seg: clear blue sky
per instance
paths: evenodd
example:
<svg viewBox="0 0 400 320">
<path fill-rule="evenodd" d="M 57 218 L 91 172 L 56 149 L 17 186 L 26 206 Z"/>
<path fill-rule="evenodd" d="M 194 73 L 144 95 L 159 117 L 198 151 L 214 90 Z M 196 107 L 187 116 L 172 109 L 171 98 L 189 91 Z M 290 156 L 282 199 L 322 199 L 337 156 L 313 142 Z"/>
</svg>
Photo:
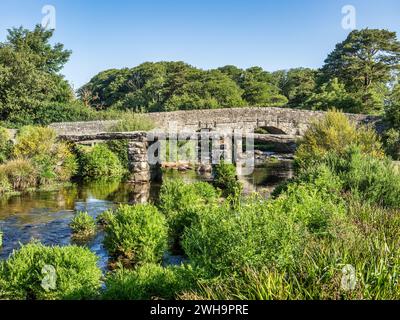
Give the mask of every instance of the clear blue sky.
<svg viewBox="0 0 400 320">
<path fill-rule="evenodd" d="M 56 9 L 56 28 L 54 41 L 62 43 L 74 53 L 62 72 L 76 89 L 86 82 L 98 72 L 109 68 L 132 67 L 146 61 L 175 60 L 182 60 L 200 68 L 206 69 L 231 64 L 244 68 L 256 65 L 270 71 L 301 66 L 317 68 L 321 66 L 326 56 L 334 47 L 336 43 L 343 40 L 350 31 L 342 29 L 341 22 L 343 16 L 341 10 L 344 5 L 353 5 L 357 11 L 357 28 L 384 28 L 397 31 L 400 37 L 400 0 L 394 0 L 239 0 L 207 0 L 197 1 L 181 0 L 177 1 L 159 0 L 148 1 L 124 0 L 103 1 L 85 0 L 0 0 L 0 41 L 5 40 L 7 28 L 22 25 L 30 29 L 43 18 L 42 9 L 44 5 L 53 5 Z"/>
</svg>

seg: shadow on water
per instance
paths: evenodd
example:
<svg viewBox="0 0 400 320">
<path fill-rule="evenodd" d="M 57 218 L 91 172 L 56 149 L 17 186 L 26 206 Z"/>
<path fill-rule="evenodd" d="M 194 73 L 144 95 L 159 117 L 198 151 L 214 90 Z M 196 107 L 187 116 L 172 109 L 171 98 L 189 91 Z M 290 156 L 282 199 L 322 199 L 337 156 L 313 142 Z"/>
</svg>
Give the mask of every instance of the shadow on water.
<svg viewBox="0 0 400 320">
<path fill-rule="evenodd" d="M 0 198 L 0 228 L 3 232 L 3 246 L 0 250 L 0 259 L 7 258 L 13 250 L 19 248 L 20 244 L 24 244 L 34 239 L 48 245 L 63 245 L 72 244 L 69 223 L 77 211 L 85 211 L 95 218 L 103 212 L 123 203 L 135 203 L 156 202 L 160 191 L 161 182 L 155 182 L 148 185 L 134 185 L 117 181 L 97 181 L 95 182 L 76 183 L 70 186 L 62 188 L 56 191 L 40 191 Z M 251 176 L 240 178 L 244 185 L 244 193 L 250 193 L 256 191 L 267 195 L 278 184 L 292 175 L 291 162 L 280 161 L 275 163 L 267 163 L 256 168 Z M 104 233 L 100 230 L 96 235 L 85 244 L 100 257 L 100 268 L 107 268 L 108 256 L 103 244 Z M 166 170 L 162 173 L 164 179 L 180 178 L 188 182 L 209 180 L 209 176 L 201 175 L 192 170 L 183 172 L 172 170 Z M 179 264 L 182 258 L 166 254 L 164 264 Z"/>
</svg>

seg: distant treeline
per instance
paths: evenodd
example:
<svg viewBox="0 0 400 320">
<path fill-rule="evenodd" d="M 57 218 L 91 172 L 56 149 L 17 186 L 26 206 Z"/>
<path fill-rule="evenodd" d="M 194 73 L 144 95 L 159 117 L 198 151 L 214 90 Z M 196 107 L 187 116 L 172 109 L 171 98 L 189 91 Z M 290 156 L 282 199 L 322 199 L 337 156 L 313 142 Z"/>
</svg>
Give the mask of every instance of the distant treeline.
<svg viewBox="0 0 400 320">
<path fill-rule="evenodd" d="M 54 33 L 38 26 L 32 31 L 17 27 L 9 30 L 7 40 L 0 44 L 0 119 L 4 126 L 16 127 L 28 124 L 46 124 L 57 121 L 72 121 L 121 117 L 121 112 L 129 111 L 141 112 L 220 108 L 248 106 L 301 108 L 319 110 L 338 109 L 346 112 L 380 114 L 386 109 L 398 111 L 400 91 L 398 75 L 400 68 L 400 44 L 395 33 L 386 30 L 368 29 L 352 31 L 345 40 L 337 45 L 320 69 L 299 68 L 270 72 L 258 67 L 243 69 L 230 65 L 211 70 L 203 70 L 182 62 L 147 62 L 133 68 L 113 69 L 100 72 L 75 93 L 60 72 L 71 55 L 71 51 L 65 50 L 62 44 L 51 45 L 49 41 Z"/>
</svg>

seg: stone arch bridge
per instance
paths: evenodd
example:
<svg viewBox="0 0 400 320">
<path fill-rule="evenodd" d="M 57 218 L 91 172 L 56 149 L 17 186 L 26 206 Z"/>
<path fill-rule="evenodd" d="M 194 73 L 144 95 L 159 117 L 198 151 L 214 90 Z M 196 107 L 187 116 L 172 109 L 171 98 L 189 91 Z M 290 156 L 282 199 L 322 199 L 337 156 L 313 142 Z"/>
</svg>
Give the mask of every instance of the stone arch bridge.
<svg viewBox="0 0 400 320">
<path fill-rule="evenodd" d="M 311 122 L 324 116 L 325 112 L 269 107 L 246 107 L 242 108 L 211 109 L 152 113 L 145 114 L 156 124 L 156 129 L 150 132 L 110 132 L 110 128 L 118 121 L 99 121 L 60 123 L 51 124 L 61 139 L 79 143 L 85 141 L 91 141 L 125 139 L 129 140 L 128 151 L 132 176 L 132 182 L 148 182 L 150 178 L 150 168 L 148 156 L 148 148 L 154 143 L 163 139 L 171 139 L 170 133 L 180 136 L 180 140 L 194 137 L 209 140 L 217 140 L 222 143 L 225 156 L 229 154 L 228 158 L 236 159 L 234 153 L 238 151 L 244 138 L 282 145 L 289 151 L 295 150 L 296 140 L 304 134 Z M 355 114 L 347 114 L 348 118 L 358 124 L 368 124 L 376 127 L 380 132 L 380 117 Z M 254 133 L 258 129 L 263 129 L 261 134 Z"/>
</svg>

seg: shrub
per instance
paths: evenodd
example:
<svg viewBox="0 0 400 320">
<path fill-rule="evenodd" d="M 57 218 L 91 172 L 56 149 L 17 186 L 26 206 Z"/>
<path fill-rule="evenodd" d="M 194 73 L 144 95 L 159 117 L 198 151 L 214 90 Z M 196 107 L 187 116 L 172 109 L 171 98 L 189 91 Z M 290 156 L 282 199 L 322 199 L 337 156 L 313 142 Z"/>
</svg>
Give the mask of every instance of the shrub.
<svg viewBox="0 0 400 320">
<path fill-rule="evenodd" d="M 19 159 L 15 159 L 17 160 L 12 160 L 0 166 L 0 175 L 3 176 L 3 187 L 7 190 L 10 184 L 14 190 L 22 191 L 32 187 L 36 187 L 37 183 L 37 171 L 33 164 L 29 160 Z M 7 177 L 9 183 L 8 185 L 4 177 Z"/>
<path fill-rule="evenodd" d="M 386 149 L 387 154 L 391 156 L 393 159 L 398 160 L 400 159 L 400 131 L 396 130 L 392 128 L 385 132 L 384 139 L 385 151 Z"/>
<path fill-rule="evenodd" d="M 78 163 L 76 158 L 74 154 L 71 150 L 71 146 L 70 146 L 65 143 L 59 142 L 56 146 L 56 150 L 54 156 L 55 163 L 55 167 L 54 171 L 56 174 L 58 180 L 63 181 L 67 181 L 78 172 Z"/>
<path fill-rule="evenodd" d="M 53 247 L 47 247 L 37 243 L 30 243 L 13 252 L 6 261 L 1 262 L 0 269 L 0 280 L 2 287 L 0 290 L 0 294 L 3 299 L 31 299 L 35 300 L 52 299 L 89 299 L 94 297 L 97 293 L 100 287 L 102 274 L 97 265 L 98 258 L 89 249 L 77 246 Z M 52 269 L 55 269 L 55 278 L 46 272 Z M 53 280 L 55 280 L 54 287 L 51 285 Z"/>
<path fill-rule="evenodd" d="M 387 207 L 391 207 L 396 208 L 400 206 L 400 176 L 396 171 L 390 160 L 386 159 L 380 159 L 372 158 L 367 155 L 362 153 L 358 148 L 352 148 L 347 150 L 345 154 L 341 157 L 333 153 L 328 154 L 326 160 L 344 183 L 344 190 L 351 192 L 354 196 L 359 197 L 365 201 L 381 205 Z"/>
<path fill-rule="evenodd" d="M 226 197 L 230 197 L 233 199 L 237 199 L 240 195 L 242 191 L 242 184 L 238 181 L 236 171 L 236 167 L 232 164 L 224 163 L 226 162 L 222 161 L 215 166 L 214 173 L 214 185 L 222 190 L 222 194 Z"/>
<path fill-rule="evenodd" d="M 170 237 L 173 243 L 173 249 L 180 249 L 180 242 L 185 229 L 198 219 L 198 216 L 202 211 L 207 210 L 205 205 L 214 203 L 219 197 L 219 195 L 215 188 L 209 184 L 204 182 L 199 182 L 192 184 L 187 184 L 178 179 L 168 180 L 163 183 L 160 193 L 160 209 L 166 216 L 169 227 L 169 231 Z"/>
<path fill-rule="evenodd" d="M 113 217 L 114 214 L 112 210 L 106 210 L 97 216 L 96 221 L 99 224 L 104 227 L 104 226 L 108 225 Z"/>
<path fill-rule="evenodd" d="M 296 163 L 301 167 L 307 166 L 311 166 L 318 161 L 329 151 L 341 154 L 348 146 L 357 145 L 365 153 L 371 156 L 380 158 L 383 157 L 383 153 L 381 144 L 375 132 L 371 129 L 364 127 L 356 128 L 355 124 L 351 123 L 343 113 L 335 111 L 329 111 L 322 119 L 311 124 L 305 133 L 295 154 Z"/>
<path fill-rule="evenodd" d="M 0 195 L 7 192 L 12 191 L 12 186 L 9 181 L 5 169 L 4 171 L 4 166 L 0 165 Z"/>
<path fill-rule="evenodd" d="M 47 184 L 56 180 L 59 181 L 67 181 L 77 172 L 77 164 L 76 159 L 66 143 L 56 141 L 56 133 L 53 128 L 43 127 L 26 126 L 26 127 L 21 128 L 17 136 L 17 142 L 14 148 L 14 156 L 19 159 L 31 159 L 37 170 L 39 184 Z"/>
<path fill-rule="evenodd" d="M 123 176 L 124 170 L 117 156 L 104 144 L 96 144 L 95 146 L 86 150 L 81 148 L 80 157 L 80 162 L 81 172 L 82 176 L 89 178 L 99 178 L 114 177 L 118 177 Z"/>
<path fill-rule="evenodd" d="M 267 201 L 257 198 L 250 198 L 242 203 L 240 207 L 233 209 L 227 205 L 208 207 L 206 212 L 202 213 L 198 222 L 186 230 L 182 241 L 183 247 L 191 262 L 213 274 L 219 274 L 238 273 L 248 267 L 258 270 L 263 267 L 283 269 L 292 268 L 295 264 L 297 259 L 302 256 L 304 244 L 310 236 L 330 237 L 336 220 L 341 220 L 345 215 L 345 207 L 343 202 L 338 196 L 323 192 L 315 186 L 303 184 L 290 187 L 276 199 L 272 201 Z"/>
<path fill-rule="evenodd" d="M 168 232 L 164 215 L 159 212 L 155 206 L 148 205 L 138 205 L 132 206 L 126 205 L 122 205 L 116 210 L 114 215 L 110 216 L 108 223 L 105 227 L 105 235 L 104 244 L 112 256 L 116 257 L 127 258 L 133 264 L 153 263 L 160 261 L 166 248 L 167 242 L 167 232 Z"/>
<path fill-rule="evenodd" d="M 74 237 L 79 238 L 85 238 L 93 235 L 96 231 L 96 226 L 95 219 L 86 212 L 79 212 L 72 218 L 70 225 L 71 230 L 72 228 L 73 235 Z"/>
<path fill-rule="evenodd" d="M 106 279 L 106 288 L 102 298 L 110 300 L 139 300 L 162 299 L 175 299 L 182 292 L 193 288 L 196 284 L 194 272 L 188 265 L 163 267 L 155 264 L 146 264 L 133 270 L 119 269 L 115 272 L 110 273 Z"/>
<path fill-rule="evenodd" d="M 12 151 L 12 143 L 10 140 L 10 135 L 7 129 L 2 127 L 0 127 L 0 164 L 5 162 L 10 156 Z"/>
<path fill-rule="evenodd" d="M 97 120 L 100 116 L 95 110 L 80 103 L 76 102 L 70 103 L 43 103 L 38 106 L 35 111 L 34 119 L 31 119 L 32 122 L 39 125 L 48 125 L 52 123 L 61 122 L 67 122 L 84 121 Z"/>
<path fill-rule="evenodd" d="M 16 139 L 16 143 L 14 147 L 14 156 L 18 158 L 30 159 L 36 156 L 49 155 L 53 153 L 56 142 L 56 133 L 54 129 L 46 127 L 25 126 L 20 129 L 17 135 Z"/>
</svg>

